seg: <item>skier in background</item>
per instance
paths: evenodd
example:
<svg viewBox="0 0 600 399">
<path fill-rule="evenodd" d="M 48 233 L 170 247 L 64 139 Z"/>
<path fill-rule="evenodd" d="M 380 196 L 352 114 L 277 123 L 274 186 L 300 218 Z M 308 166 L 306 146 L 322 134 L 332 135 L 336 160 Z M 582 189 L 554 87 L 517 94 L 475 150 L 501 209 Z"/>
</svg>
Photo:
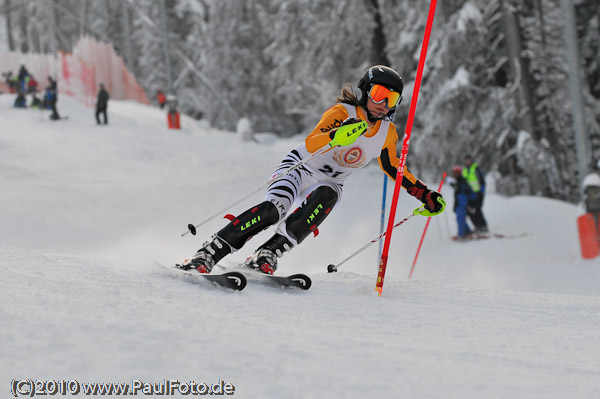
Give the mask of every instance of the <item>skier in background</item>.
<svg viewBox="0 0 600 399">
<path fill-rule="evenodd" d="M 156 97 L 160 108 L 163 109 L 167 101 L 166 96 L 159 88 L 157 91 Z"/>
<path fill-rule="evenodd" d="M 103 120 L 105 125 L 107 124 L 107 105 L 109 98 L 109 94 L 105 88 L 104 84 L 100 83 L 99 87 L 99 91 L 97 97 L 96 107 L 96 111 L 95 115 L 98 126 L 101 124 L 100 118 L 100 114 L 104 115 L 103 116 Z"/>
<path fill-rule="evenodd" d="M 36 109 L 40 109 L 40 108 L 42 105 L 42 101 L 38 98 L 36 93 L 33 93 L 32 95 L 32 99 L 30 105 L 31 108 Z"/>
<path fill-rule="evenodd" d="M 24 93 L 20 91 L 19 91 L 13 105 L 16 108 L 25 108 L 27 107 L 26 103 L 26 99 Z"/>
<path fill-rule="evenodd" d="M 38 83 L 34 77 L 33 75 L 30 75 L 28 80 L 27 89 L 27 93 L 37 93 L 38 87 Z"/>
<path fill-rule="evenodd" d="M 463 170 L 463 176 L 471 188 L 473 193 L 472 197 L 469 201 L 469 216 L 475 227 L 475 233 L 486 233 L 489 231 L 486 219 L 483 214 L 482 209 L 486 186 L 485 181 L 485 175 L 479 167 L 477 163 L 473 162 L 471 155 L 466 155 L 464 159 L 466 167 Z"/>
<path fill-rule="evenodd" d="M 25 66 L 26 65 L 21 65 L 21 66 L 18 73 L 18 89 L 16 90 L 20 91 L 25 94 L 27 91 L 27 84 L 29 76 L 29 73 Z"/>
<path fill-rule="evenodd" d="M 583 189 L 583 199 L 586 213 L 591 214 L 594 218 L 596 227 L 596 231 L 599 231 L 600 222 L 599 224 L 600 214 L 600 160 L 592 165 L 590 173 L 585 176 L 582 183 Z"/>
<path fill-rule="evenodd" d="M 3 72 L 2 75 L 4 77 L 6 85 L 8 86 L 9 90 L 10 93 L 13 94 L 17 92 L 16 87 L 17 89 L 17 81 L 18 77 L 14 75 L 12 71 L 6 71 L 8 72 Z"/>
<path fill-rule="evenodd" d="M 471 238 L 472 232 L 467 222 L 467 216 L 469 204 L 469 200 L 473 197 L 473 191 L 463 175 L 463 168 L 457 165 L 452 168 L 452 174 L 456 180 L 452 185 L 454 188 L 454 210 L 456 217 L 458 228 L 458 235 L 453 239 L 461 241 Z"/>
<path fill-rule="evenodd" d="M 367 165 L 372 159 L 377 158 L 381 169 L 395 180 L 399 162 L 396 152 L 398 134 L 392 120 L 393 115 L 402 98 L 403 82 L 398 73 L 387 66 L 373 66 L 364 72 L 359 82 L 360 98 L 355 95 L 350 84 L 345 84 L 335 104 L 326 110 L 317 125 L 301 145 L 289 152 L 271 176 L 280 175 L 292 166 L 323 148 L 333 147 L 327 151 L 315 156 L 303 165 L 271 184 L 267 189 L 264 201 L 235 217 L 199 249 L 193 258 L 187 260 L 179 267 L 185 270 L 195 269 L 201 273 L 210 273 L 217 262 L 227 255 L 242 248 L 248 240 L 268 227 L 278 223 L 274 235 L 263 244 L 242 265 L 272 275 L 277 269 L 277 259 L 296 246 L 317 229 L 341 198 L 343 184 L 353 171 Z M 446 205 L 440 193 L 430 189 L 405 169 L 402 184 L 409 194 L 424 203 L 423 215 L 432 216 L 441 213 Z M 303 200 L 302 205 L 287 216 L 296 200 Z M 354 135 L 346 135 L 347 130 L 362 126 Z M 347 125 L 352 125 L 345 129 L 339 129 Z"/>
<path fill-rule="evenodd" d="M 45 104 L 46 108 L 50 109 L 53 113 L 49 116 L 51 120 L 59 120 L 60 117 L 57 111 L 56 105 L 57 101 L 57 82 L 50 76 L 48 76 L 49 85 L 46 87 Z"/>
</svg>

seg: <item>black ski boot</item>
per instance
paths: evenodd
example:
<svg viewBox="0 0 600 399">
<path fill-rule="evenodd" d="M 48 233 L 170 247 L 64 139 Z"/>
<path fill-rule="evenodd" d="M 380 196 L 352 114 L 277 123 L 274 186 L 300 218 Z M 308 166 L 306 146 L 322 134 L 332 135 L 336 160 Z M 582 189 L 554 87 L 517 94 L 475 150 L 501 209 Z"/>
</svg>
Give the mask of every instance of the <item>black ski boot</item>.
<svg viewBox="0 0 600 399">
<path fill-rule="evenodd" d="M 184 270 L 189 270 L 196 269 L 198 272 L 207 274 L 211 272 L 216 263 L 220 261 L 222 258 L 231 253 L 231 250 L 229 245 L 216 235 L 214 235 L 211 241 L 205 242 L 202 248 L 197 251 L 193 258 L 185 260 L 183 264 L 176 266 Z"/>
<path fill-rule="evenodd" d="M 293 246 L 287 238 L 279 234 L 276 234 L 264 244 L 258 248 L 256 252 L 246 260 L 242 266 L 256 270 L 271 275 L 277 270 L 277 258 L 281 257 L 286 252 L 292 249 Z"/>
</svg>

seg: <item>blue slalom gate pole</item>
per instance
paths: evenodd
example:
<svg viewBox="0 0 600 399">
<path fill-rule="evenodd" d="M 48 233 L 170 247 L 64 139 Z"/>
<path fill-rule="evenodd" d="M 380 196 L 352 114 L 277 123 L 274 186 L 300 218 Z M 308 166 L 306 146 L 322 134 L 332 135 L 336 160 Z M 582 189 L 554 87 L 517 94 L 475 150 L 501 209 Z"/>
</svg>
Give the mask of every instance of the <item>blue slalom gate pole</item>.
<svg viewBox="0 0 600 399">
<path fill-rule="evenodd" d="M 380 234 L 384 233 L 385 227 L 385 217 L 386 205 L 387 189 L 387 185 L 388 175 L 384 174 L 382 198 L 381 214 L 380 221 Z M 383 245 L 383 240 L 380 240 L 379 245 L 379 251 L 377 261 L 378 268 L 379 266 L 379 260 L 381 256 Z"/>
</svg>

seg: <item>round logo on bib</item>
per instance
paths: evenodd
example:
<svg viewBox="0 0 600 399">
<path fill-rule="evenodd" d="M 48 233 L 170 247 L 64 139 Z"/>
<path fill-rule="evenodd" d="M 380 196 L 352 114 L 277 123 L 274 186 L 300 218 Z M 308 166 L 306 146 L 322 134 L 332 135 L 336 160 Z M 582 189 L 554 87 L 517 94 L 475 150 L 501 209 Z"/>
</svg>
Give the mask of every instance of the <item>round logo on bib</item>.
<svg viewBox="0 0 600 399">
<path fill-rule="evenodd" d="M 345 163 L 349 164 L 353 164 L 357 162 L 361 159 L 362 155 L 362 149 L 359 147 L 353 147 L 345 153 L 343 158 Z"/>
</svg>

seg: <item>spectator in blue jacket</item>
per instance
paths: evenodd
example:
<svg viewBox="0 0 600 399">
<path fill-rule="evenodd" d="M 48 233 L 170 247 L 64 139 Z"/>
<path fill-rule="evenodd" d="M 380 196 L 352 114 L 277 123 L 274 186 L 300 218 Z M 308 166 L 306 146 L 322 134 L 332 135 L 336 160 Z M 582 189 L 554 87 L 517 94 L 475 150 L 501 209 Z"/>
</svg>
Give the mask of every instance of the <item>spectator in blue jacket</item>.
<svg viewBox="0 0 600 399">
<path fill-rule="evenodd" d="M 50 119 L 59 121 L 60 117 L 57 111 L 56 105 L 57 101 L 57 82 L 50 76 L 48 76 L 49 85 L 46 87 L 45 104 L 46 108 L 51 110 L 52 114 L 50 115 Z"/>
</svg>

